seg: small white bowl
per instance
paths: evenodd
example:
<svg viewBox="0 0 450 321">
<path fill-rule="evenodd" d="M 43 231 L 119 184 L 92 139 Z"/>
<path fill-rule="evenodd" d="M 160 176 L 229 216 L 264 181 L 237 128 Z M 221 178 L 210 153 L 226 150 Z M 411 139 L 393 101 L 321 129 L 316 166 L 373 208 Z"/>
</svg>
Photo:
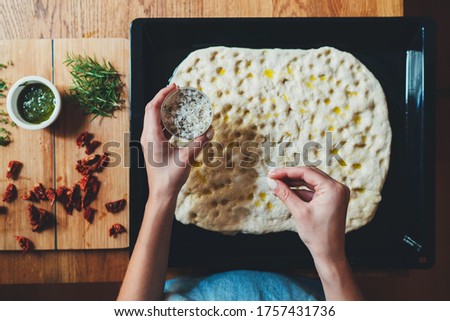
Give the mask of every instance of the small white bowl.
<svg viewBox="0 0 450 321">
<path fill-rule="evenodd" d="M 13 84 L 8 93 L 7 98 L 7 111 L 12 120 L 20 127 L 29 130 L 37 130 L 45 128 L 49 126 L 56 120 L 60 113 L 61 109 L 61 98 L 59 93 L 55 86 L 51 82 L 44 78 L 39 76 L 28 76 L 23 78 L 22 78 Z M 17 102 L 20 92 L 25 88 L 24 83 L 30 84 L 39 83 L 44 85 L 51 89 L 54 95 L 55 99 L 55 106 L 53 112 L 47 120 L 42 122 L 43 123 L 35 124 L 31 123 L 23 119 L 18 110 Z"/>
</svg>

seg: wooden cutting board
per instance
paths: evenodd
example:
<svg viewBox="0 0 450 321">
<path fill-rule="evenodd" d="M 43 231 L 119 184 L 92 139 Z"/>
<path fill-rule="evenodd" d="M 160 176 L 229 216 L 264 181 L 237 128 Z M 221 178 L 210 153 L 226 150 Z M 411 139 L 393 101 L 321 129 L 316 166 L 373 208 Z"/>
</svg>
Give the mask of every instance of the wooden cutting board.
<svg viewBox="0 0 450 321">
<path fill-rule="evenodd" d="M 19 198 L 33 187 L 35 183 L 40 182 L 46 186 L 54 187 L 54 145 L 53 132 L 52 128 L 36 131 L 29 131 L 7 125 L 0 126 L 11 132 L 12 142 L 6 147 L 0 146 L 0 195 L 3 196 L 4 191 L 9 183 L 13 183 L 18 189 L 18 198 L 10 204 L 4 204 L 7 208 L 7 214 L 0 214 L 0 250 L 20 250 L 15 240 L 14 236 L 18 235 L 27 237 L 32 241 L 37 249 L 55 249 L 55 227 L 49 228 L 41 232 L 32 232 L 27 213 L 27 205 L 30 203 Z M 0 71 L 0 78 L 6 80 L 9 88 L 16 80 L 29 75 L 38 75 L 50 80 L 52 79 L 52 40 L 9 40 L 0 42 L 0 63 L 5 63 L 10 59 L 14 65 Z M 7 165 L 10 160 L 20 160 L 24 165 L 17 180 L 6 179 Z M 44 208 L 54 214 L 54 211 L 46 201 L 35 205 L 40 208 Z M 0 108 L 6 112 L 6 97 L 0 97 Z M 0 197 L 0 206 L 3 203 Z"/>
<path fill-rule="evenodd" d="M 106 59 L 122 74 L 122 80 L 126 85 L 123 92 L 127 102 L 124 108 L 116 113 L 114 118 L 98 118 L 91 122 L 92 116 L 83 115 L 76 107 L 68 105 L 63 97 L 62 112 L 52 128 L 33 132 L 15 128 L 12 132 L 13 144 L 0 150 L 0 191 L 3 192 L 9 182 L 5 177 L 7 162 L 13 158 L 25 163 L 19 178 L 15 183 L 19 190 L 19 199 L 8 205 L 8 213 L 0 216 L 0 250 L 19 250 L 13 235 L 22 235 L 32 240 L 36 250 L 53 249 L 92 249 L 125 248 L 129 245 L 128 232 L 114 238 L 108 236 L 108 228 L 115 223 L 120 223 L 129 231 L 129 207 L 117 214 L 108 213 L 105 208 L 105 203 L 124 198 L 128 203 L 129 180 L 129 170 L 126 159 L 127 141 L 129 130 L 128 78 L 129 66 L 129 41 L 125 39 L 56 39 L 54 40 L 13 40 L 0 42 L 0 61 L 11 59 L 15 65 L 0 72 L 0 78 L 5 78 L 12 83 L 26 75 L 40 75 L 52 81 L 62 94 L 69 88 L 71 81 L 69 70 L 63 63 L 67 53 L 86 54 L 99 60 Z M 110 152 L 112 164 L 97 175 L 101 183 L 99 194 L 91 206 L 97 210 L 92 225 L 83 219 L 83 213 L 75 211 L 69 216 L 58 202 L 53 208 L 46 202 L 41 202 L 35 205 L 45 208 L 53 213 L 55 220 L 54 228 L 38 233 L 31 231 L 26 212 L 28 202 L 21 200 L 20 196 L 38 182 L 43 183 L 45 187 L 71 186 L 80 180 L 81 176 L 74 168 L 76 161 L 87 156 L 84 151 L 76 146 L 75 139 L 83 131 L 90 131 L 103 144 L 94 153 Z M 6 102 L 3 98 L 0 102 L 1 109 Z"/>
</svg>

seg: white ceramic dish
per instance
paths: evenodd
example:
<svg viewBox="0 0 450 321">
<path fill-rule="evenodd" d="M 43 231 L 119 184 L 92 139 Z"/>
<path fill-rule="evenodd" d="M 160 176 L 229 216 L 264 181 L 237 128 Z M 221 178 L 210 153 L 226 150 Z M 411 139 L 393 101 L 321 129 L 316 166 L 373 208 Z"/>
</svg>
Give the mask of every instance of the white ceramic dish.
<svg viewBox="0 0 450 321">
<path fill-rule="evenodd" d="M 8 93 L 7 98 L 7 111 L 12 120 L 20 127 L 29 130 L 37 130 L 45 128 L 49 126 L 56 120 L 60 113 L 61 109 L 61 98 L 59 93 L 55 86 L 48 80 L 42 77 L 38 76 L 28 76 L 23 78 L 22 78 L 13 84 Z M 34 124 L 27 121 L 23 119 L 18 110 L 17 102 L 20 92 L 25 88 L 24 84 L 32 84 L 35 83 L 39 83 L 44 85 L 51 89 L 54 95 L 55 99 L 55 107 L 52 113 L 48 119 L 38 124 Z"/>
</svg>

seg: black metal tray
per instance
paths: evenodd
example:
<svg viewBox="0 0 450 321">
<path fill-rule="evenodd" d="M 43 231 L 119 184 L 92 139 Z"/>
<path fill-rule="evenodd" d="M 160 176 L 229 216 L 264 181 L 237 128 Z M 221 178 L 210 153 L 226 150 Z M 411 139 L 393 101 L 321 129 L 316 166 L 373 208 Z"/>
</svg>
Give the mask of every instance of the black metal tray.
<svg viewBox="0 0 450 321">
<path fill-rule="evenodd" d="M 297 48 L 306 49 L 324 46 L 332 46 L 351 53 L 367 66 L 381 83 L 387 98 L 390 122 L 393 132 L 390 169 L 382 193 L 382 200 L 373 221 L 361 229 L 348 233 L 346 239 L 347 252 L 351 262 L 355 267 L 412 268 L 428 268 L 434 263 L 434 218 L 435 212 L 434 173 L 435 135 L 434 131 L 435 99 L 435 60 L 436 54 L 435 23 L 429 18 L 260 18 L 224 19 L 136 19 L 131 26 L 131 159 L 130 180 L 131 244 L 135 244 L 148 192 L 143 157 L 137 149 L 142 127 L 144 106 L 167 82 L 176 66 L 191 52 L 197 49 L 217 45 L 253 48 Z M 227 236 L 204 230 L 192 225 L 187 226 L 174 221 L 171 243 L 169 265 L 174 267 L 193 266 L 224 268 L 280 268 L 291 267 L 308 268 L 313 266 L 312 259 L 296 233 L 288 232 L 259 235 L 245 235 Z"/>
</svg>

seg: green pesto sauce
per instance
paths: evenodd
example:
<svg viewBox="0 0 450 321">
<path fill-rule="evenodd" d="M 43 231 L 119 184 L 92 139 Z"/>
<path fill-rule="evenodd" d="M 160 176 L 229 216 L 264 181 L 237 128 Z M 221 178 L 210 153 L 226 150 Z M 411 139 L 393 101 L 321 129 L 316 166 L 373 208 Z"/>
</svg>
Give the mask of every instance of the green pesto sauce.
<svg viewBox="0 0 450 321">
<path fill-rule="evenodd" d="M 46 86 L 42 84 L 36 83 L 31 84 L 25 84 L 25 88 L 21 91 L 18 97 L 17 105 L 19 113 L 24 120 L 30 123 L 39 124 L 49 119 L 54 110 L 55 106 L 55 97 L 51 89 Z"/>
</svg>

